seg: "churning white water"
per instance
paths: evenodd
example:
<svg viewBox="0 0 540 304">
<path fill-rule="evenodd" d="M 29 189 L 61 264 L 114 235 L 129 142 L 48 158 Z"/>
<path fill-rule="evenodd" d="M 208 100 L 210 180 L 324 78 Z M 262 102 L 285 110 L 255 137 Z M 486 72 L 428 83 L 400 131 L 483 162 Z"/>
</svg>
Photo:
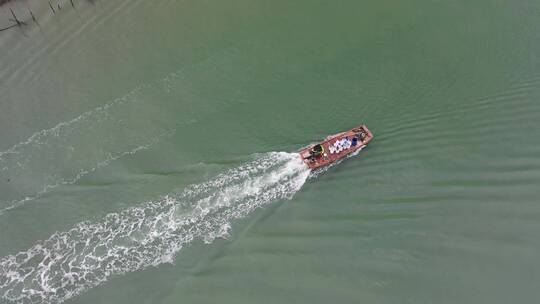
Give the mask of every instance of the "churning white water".
<svg viewBox="0 0 540 304">
<path fill-rule="evenodd" d="M 68 231 L 55 233 L 46 240 L 39 242 L 27 250 L 0 259 L 0 300 L 19 303 L 59 303 L 106 281 L 112 276 L 138 270 L 172 261 L 179 250 L 194 240 L 202 240 L 209 244 L 216 238 L 226 236 L 232 220 L 243 217 L 255 209 L 275 200 L 291 198 L 301 187 L 309 176 L 309 172 L 296 153 L 274 152 L 266 154 L 251 162 L 228 171 L 207 182 L 190 186 L 181 193 L 167 196 L 121 212 L 108 214 L 103 220 L 94 222 L 81 222 Z"/>
</svg>

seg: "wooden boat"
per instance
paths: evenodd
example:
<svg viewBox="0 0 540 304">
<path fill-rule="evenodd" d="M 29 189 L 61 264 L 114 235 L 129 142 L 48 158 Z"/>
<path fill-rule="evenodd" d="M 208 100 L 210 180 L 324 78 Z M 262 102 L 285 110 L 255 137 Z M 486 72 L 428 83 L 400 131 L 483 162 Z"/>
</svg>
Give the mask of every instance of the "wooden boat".
<svg viewBox="0 0 540 304">
<path fill-rule="evenodd" d="M 311 146 L 300 151 L 300 155 L 305 164 L 312 170 L 330 165 L 365 147 L 370 142 L 373 137 L 373 135 L 365 125 L 361 125 L 348 131 L 343 132 L 330 137 L 322 142 Z"/>
</svg>

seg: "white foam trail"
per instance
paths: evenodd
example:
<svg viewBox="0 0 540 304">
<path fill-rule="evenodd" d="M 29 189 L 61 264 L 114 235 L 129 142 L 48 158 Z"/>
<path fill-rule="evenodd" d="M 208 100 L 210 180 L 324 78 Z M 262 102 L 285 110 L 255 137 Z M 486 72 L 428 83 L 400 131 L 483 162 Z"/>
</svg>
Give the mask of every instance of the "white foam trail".
<svg viewBox="0 0 540 304">
<path fill-rule="evenodd" d="M 157 87 L 161 90 L 168 90 L 171 81 L 181 75 L 182 70 L 178 70 L 161 79 L 138 87 L 127 94 L 104 105 L 88 111 L 69 121 L 62 122 L 51 128 L 37 132 L 25 140 L 0 153 L 0 215 L 6 211 L 20 206 L 36 198 L 61 185 L 74 183 L 84 176 L 120 158 L 148 148 L 171 131 L 162 130 L 161 126 L 154 125 L 143 117 L 138 118 L 132 113 L 143 113 L 146 106 L 139 93 L 145 94 L 145 89 Z M 135 134 L 128 137 L 124 134 Z"/>
<path fill-rule="evenodd" d="M 30 145 L 38 146 L 49 137 L 54 136 L 58 137 L 65 129 L 74 124 L 94 118 L 95 116 L 106 112 L 106 110 L 112 106 L 123 103 L 130 100 L 130 97 L 142 89 L 142 87 L 138 87 L 127 94 L 104 105 L 85 112 L 74 118 L 66 122 L 61 122 L 51 128 L 39 131 L 33 134 L 27 139 L 16 144 L 7 150 L 3 151 L 0 151 L 0 163 L 4 162 L 6 161 L 5 157 L 10 154 L 19 154 L 21 150 Z"/>
<path fill-rule="evenodd" d="M 88 111 L 69 121 L 62 122 L 51 128 L 37 132 L 25 140 L 0 153 L 0 177 L 2 177 L 0 201 L 1 213 L 19 206 L 39 196 L 60 185 L 72 183 L 79 179 L 86 174 L 93 171 L 114 160 L 148 145 L 152 142 L 156 134 L 144 139 L 139 139 L 123 142 L 119 144 L 110 139 L 114 136 L 110 131 L 104 136 L 98 133 L 108 127 L 121 131 L 129 126 L 121 125 L 122 112 L 128 109 L 127 105 L 139 101 L 136 94 L 147 86 L 142 85 L 127 94 L 104 105 Z M 84 162 L 77 156 L 87 155 Z"/>
<path fill-rule="evenodd" d="M 55 126 L 35 133 L 27 139 L 0 153 L 0 215 L 8 210 L 16 208 L 36 198 L 61 185 L 74 183 L 85 175 L 98 169 L 121 157 L 132 154 L 155 143 L 155 139 L 161 137 L 175 127 L 180 122 L 163 120 L 157 121 L 149 118 L 146 114 L 149 110 L 158 111 L 166 111 L 154 99 L 152 103 L 146 103 L 153 91 L 170 93 L 185 75 L 200 70 L 206 70 L 220 60 L 236 55 L 235 49 L 231 49 L 209 57 L 202 61 L 167 74 L 162 78 L 149 82 L 134 89 L 127 94 L 104 105 L 86 112 L 71 120 L 59 123 Z M 182 122 L 188 125 L 196 120 Z"/>
<path fill-rule="evenodd" d="M 301 187 L 309 176 L 309 171 L 296 153 L 273 152 L 265 155 L 256 160 L 222 174 L 207 182 L 189 187 L 180 194 L 174 195 L 117 213 L 108 214 L 102 221 L 80 223 L 68 231 L 55 233 L 47 240 L 41 241 L 26 251 L 0 259 L 0 300 L 16 303 L 60 303 L 108 280 L 111 276 L 118 275 L 173 261 L 175 254 L 182 248 L 194 240 L 202 240 L 208 244 L 216 238 L 226 237 L 232 220 L 243 217 L 254 210 L 274 200 L 291 198 Z"/>
<path fill-rule="evenodd" d="M 94 167 L 85 169 L 81 169 L 75 176 L 69 179 L 62 178 L 55 183 L 43 186 L 43 189 L 32 195 L 19 200 L 14 200 L 8 203 L 8 207 L 0 209 L 0 215 L 2 215 L 8 211 L 16 208 L 47 193 L 52 189 L 56 188 L 63 185 L 67 185 L 74 184 L 86 175 L 108 165 L 112 162 L 116 160 L 120 159 L 126 156 L 132 155 L 138 152 L 138 151 L 145 150 L 149 148 L 160 140 L 162 136 L 158 136 L 145 145 L 142 145 L 128 151 L 123 152 L 114 154 L 109 154 L 104 160 L 97 163 Z"/>
</svg>

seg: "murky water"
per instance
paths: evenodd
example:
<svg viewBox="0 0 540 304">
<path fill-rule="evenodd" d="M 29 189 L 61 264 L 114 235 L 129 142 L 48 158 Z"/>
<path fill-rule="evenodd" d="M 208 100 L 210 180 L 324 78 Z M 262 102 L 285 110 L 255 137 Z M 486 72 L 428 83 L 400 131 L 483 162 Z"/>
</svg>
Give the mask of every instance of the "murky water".
<svg viewBox="0 0 540 304">
<path fill-rule="evenodd" d="M 23 1 L 0 8 L 0 28 L 11 25 L 9 7 L 27 26 L 0 31 L 0 303 L 358 303 L 530 303 L 538 300 L 540 237 L 540 101 L 540 6 L 534 1 L 431 2 L 359 1 L 84 1 L 53 1 L 54 15 L 47 3 L 29 3 L 39 24 L 33 22 Z M 376 136 L 368 148 L 319 175 L 311 177 L 292 152 L 327 135 L 366 123 Z"/>
</svg>

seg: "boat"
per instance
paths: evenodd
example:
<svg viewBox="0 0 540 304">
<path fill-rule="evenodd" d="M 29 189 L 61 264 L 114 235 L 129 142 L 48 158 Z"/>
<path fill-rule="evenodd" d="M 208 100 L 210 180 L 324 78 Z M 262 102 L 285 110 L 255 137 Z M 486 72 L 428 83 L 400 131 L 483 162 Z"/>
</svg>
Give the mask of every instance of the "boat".
<svg viewBox="0 0 540 304">
<path fill-rule="evenodd" d="M 373 135 L 366 125 L 362 125 L 350 130 L 331 136 L 324 141 L 310 146 L 301 150 L 299 153 L 304 163 L 312 170 L 328 166 L 364 148 L 372 140 Z"/>
</svg>

